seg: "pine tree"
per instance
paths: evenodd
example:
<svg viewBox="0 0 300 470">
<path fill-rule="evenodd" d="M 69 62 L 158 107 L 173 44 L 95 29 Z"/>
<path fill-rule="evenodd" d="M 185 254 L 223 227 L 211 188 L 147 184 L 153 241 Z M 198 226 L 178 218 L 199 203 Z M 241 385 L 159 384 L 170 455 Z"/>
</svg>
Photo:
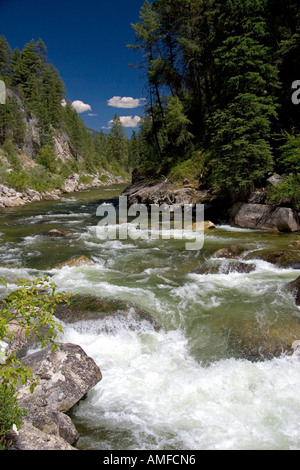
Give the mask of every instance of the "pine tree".
<svg viewBox="0 0 300 470">
<path fill-rule="evenodd" d="M 128 156 L 127 137 L 119 117 L 116 113 L 111 123 L 111 127 L 110 132 L 108 138 L 108 158 L 109 162 L 114 161 L 122 165 L 127 165 L 128 160 Z"/>
<path fill-rule="evenodd" d="M 6 39 L 2 34 L 0 37 L 0 79 L 2 79 L 5 83 L 7 87 L 10 83 L 10 64 L 12 56 L 12 51 Z"/>
<path fill-rule="evenodd" d="M 272 170 L 273 158 L 270 142 L 271 121 L 277 117 L 274 91 L 279 85 L 277 69 L 272 65 L 272 54 L 268 44 L 269 37 L 266 19 L 267 13 L 267 0 L 248 0 L 242 3 L 237 0 L 232 0 L 220 6 L 221 14 L 218 18 L 218 24 L 223 26 L 219 46 L 215 52 L 216 74 L 219 90 L 215 98 L 215 109 L 210 121 L 212 159 L 211 163 L 212 179 L 215 185 L 233 191 L 237 191 L 264 176 L 267 172 Z"/>
</svg>

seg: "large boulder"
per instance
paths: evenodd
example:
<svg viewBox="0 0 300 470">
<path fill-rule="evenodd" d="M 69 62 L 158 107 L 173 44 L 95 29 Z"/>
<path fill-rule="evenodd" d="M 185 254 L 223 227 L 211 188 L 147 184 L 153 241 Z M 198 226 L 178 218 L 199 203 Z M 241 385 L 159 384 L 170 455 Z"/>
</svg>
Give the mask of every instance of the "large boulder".
<svg viewBox="0 0 300 470">
<path fill-rule="evenodd" d="M 30 367 L 34 375 L 40 382 L 35 389 L 33 394 L 31 394 L 29 385 L 22 387 L 19 391 L 19 396 L 21 404 L 26 408 L 31 407 L 33 403 L 38 403 L 48 407 L 53 410 L 64 412 L 68 411 L 79 401 L 84 397 L 86 393 L 102 379 L 101 371 L 92 359 L 88 357 L 80 346 L 72 344 L 60 344 L 53 353 L 51 347 L 37 352 L 26 357 L 22 361 L 25 366 Z"/>
<path fill-rule="evenodd" d="M 53 353 L 52 347 L 31 354 L 22 360 L 24 365 L 31 368 L 34 379 L 38 381 L 33 393 L 30 392 L 30 385 L 21 386 L 18 391 L 18 399 L 21 407 L 27 411 L 25 424 L 19 434 L 12 433 L 13 443 L 17 448 L 38 449 L 63 448 L 75 443 L 79 435 L 71 420 L 65 413 L 86 396 L 87 392 L 97 384 L 103 378 L 100 369 L 91 358 L 87 356 L 80 346 L 72 344 L 60 344 Z M 40 436 L 35 443 L 33 438 L 36 434 Z"/>
<path fill-rule="evenodd" d="M 12 432 L 8 437 L 10 444 L 9 450 L 57 450 L 55 451 L 61 450 L 65 451 L 72 450 L 77 450 L 63 439 L 61 437 L 45 433 L 35 427 L 29 422 L 25 422 L 22 427 L 22 429 L 17 432 Z"/>
<path fill-rule="evenodd" d="M 282 232 L 295 232 L 300 231 L 300 226 L 296 215 L 293 209 L 285 207 L 278 207 L 269 205 L 257 204 L 237 204 L 232 209 L 232 223 L 237 226 L 243 228 L 267 230 L 270 230 Z"/>
</svg>

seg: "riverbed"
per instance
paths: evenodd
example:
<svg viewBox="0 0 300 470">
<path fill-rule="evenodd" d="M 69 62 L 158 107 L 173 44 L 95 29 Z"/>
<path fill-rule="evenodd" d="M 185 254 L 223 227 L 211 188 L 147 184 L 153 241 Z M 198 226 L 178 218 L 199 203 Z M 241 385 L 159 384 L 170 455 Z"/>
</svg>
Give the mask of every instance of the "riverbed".
<svg viewBox="0 0 300 470">
<path fill-rule="evenodd" d="M 198 251 L 186 251 L 186 239 L 180 240 L 101 240 L 97 235 L 97 208 L 103 204 L 116 204 L 124 186 L 111 186 L 67 195 L 59 201 L 46 201 L 0 212 L 0 276 L 7 280 L 9 286 L 0 288 L 2 297 L 15 288 L 19 278 L 33 279 L 47 274 L 60 290 L 78 295 L 125 303 L 128 310 L 110 315 L 61 323 L 65 333 L 58 340 L 79 344 L 99 365 L 104 378 L 73 410 L 71 416 L 81 435 L 77 445 L 78 449 L 133 450 L 187 450 L 300 449 L 300 355 L 292 350 L 292 342 L 300 339 L 300 311 L 285 286 L 300 275 L 300 269 L 282 269 L 254 257 L 262 249 L 288 249 L 300 235 L 240 229 L 222 225 L 205 232 L 204 247 Z M 244 267 L 251 264 L 252 270 L 241 272 L 229 269 L 235 260 L 213 257 L 216 250 L 238 244 L 244 250 L 240 257 Z M 58 267 L 62 263 L 79 254 L 88 257 L 94 264 L 78 267 Z M 57 238 L 46 235 L 52 229 L 70 232 L 65 236 Z"/>
</svg>

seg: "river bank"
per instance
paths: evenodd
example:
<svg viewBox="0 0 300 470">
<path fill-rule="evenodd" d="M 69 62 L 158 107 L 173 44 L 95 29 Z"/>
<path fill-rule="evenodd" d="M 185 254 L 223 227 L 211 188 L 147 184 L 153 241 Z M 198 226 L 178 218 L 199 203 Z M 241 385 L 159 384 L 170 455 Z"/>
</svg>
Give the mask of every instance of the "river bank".
<svg viewBox="0 0 300 470">
<path fill-rule="evenodd" d="M 203 189 L 197 184 L 192 184 L 186 180 L 181 184 L 175 183 L 166 179 L 158 181 L 149 182 L 139 175 L 134 174 L 132 184 L 124 191 L 123 195 L 127 196 L 129 204 L 139 203 L 148 205 L 153 204 L 165 204 L 170 205 L 177 204 L 181 205 L 188 204 L 204 204 L 205 216 L 206 220 L 210 220 L 214 223 L 228 223 L 235 227 L 282 232 L 300 232 L 299 213 L 293 206 L 287 204 L 277 205 L 268 203 L 267 198 L 267 186 L 264 188 L 254 188 L 249 192 L 235 199 L 231 197 L 229 193 L 225 194 L 212 189 Z M 267 180 L 267 185 L 276 185 L 279 181 L 275 174 Z"/>
<path fill-rule="evenodd" d="M 85 175 L 85 179 L 90 181 L 85 183 L 80 182 L 81 176 L 76 173 L 67 178 L 61 188 L 47 191 L 41 192 L 28 188 L 22 192 L 17 191 L 4 185 L 0 184 L 0 209 L 19 207 L 33 202 L 48 201 L 59 201 L 64 194 L 68 194 L 92 188 L 103 187 L 110 186 L 114 184 L 124 184 L 126 180 L 121 176 L 117 176 L 112 174 L 107 171 L 103 170 L 101 174 Z"/>
</svg>

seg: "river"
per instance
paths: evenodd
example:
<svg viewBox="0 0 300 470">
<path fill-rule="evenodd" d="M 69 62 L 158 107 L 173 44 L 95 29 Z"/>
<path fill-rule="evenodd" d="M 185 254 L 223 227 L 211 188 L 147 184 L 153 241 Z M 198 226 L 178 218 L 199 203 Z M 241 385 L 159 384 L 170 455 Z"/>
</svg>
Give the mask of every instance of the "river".
<svg viewBox="0 0 300 470">
<path fill-rule="evenodd" d="M 64 332 L 59 341 L 79 344 L 98 363 L 104 378 L 73 410 L 71 416 L 81 435 L 77 445 L 79 449 L 134 450 L 187 450 L 300 449 L 300 369 L 299 354 L 289 352 L 292 341 L 300 338 L 300 311 L 284 285 L 300 276 L 300 270 L 278 268 L 254 257 L 257 251 L 266 248 L 287 248 L 299 235 L 253 231 L 221 226 L 206 232 L 204 247 L 199 251 L 186 251 L 185 240 L 99 240 L 95 231 L 98 221 L 96 211 L 99 204 L 116 202 L 124 186 L 114 186 L 67 195 L 57 202 L 42 202 L 0 212 L 0 276 L 7 280 L 8 286 L 0 291 L 2 297 L 15 288 L 19 278 L 33 279 L 47 273 L 60 290 L 110 301 L 121 301 L 128 304 L 128 309 L 117 314 L 79 320 L 74 322 L 62 321 Z M 215 250 L 237 244 L 244 247 L 243 262 L 254 265 L 252 272 L 234 272 L 227 268 L 232 261 L 213 257 Z M 92 266 L 56 268 L 58 264 L 76 255 L 86 255 L 94 261 Z M 72 234 L 61 238 L 51 238 L 44 234 L 52 229 L 67 230 Z M 255 259 L 247 260 L 249 253 Z"/>
</svg>

